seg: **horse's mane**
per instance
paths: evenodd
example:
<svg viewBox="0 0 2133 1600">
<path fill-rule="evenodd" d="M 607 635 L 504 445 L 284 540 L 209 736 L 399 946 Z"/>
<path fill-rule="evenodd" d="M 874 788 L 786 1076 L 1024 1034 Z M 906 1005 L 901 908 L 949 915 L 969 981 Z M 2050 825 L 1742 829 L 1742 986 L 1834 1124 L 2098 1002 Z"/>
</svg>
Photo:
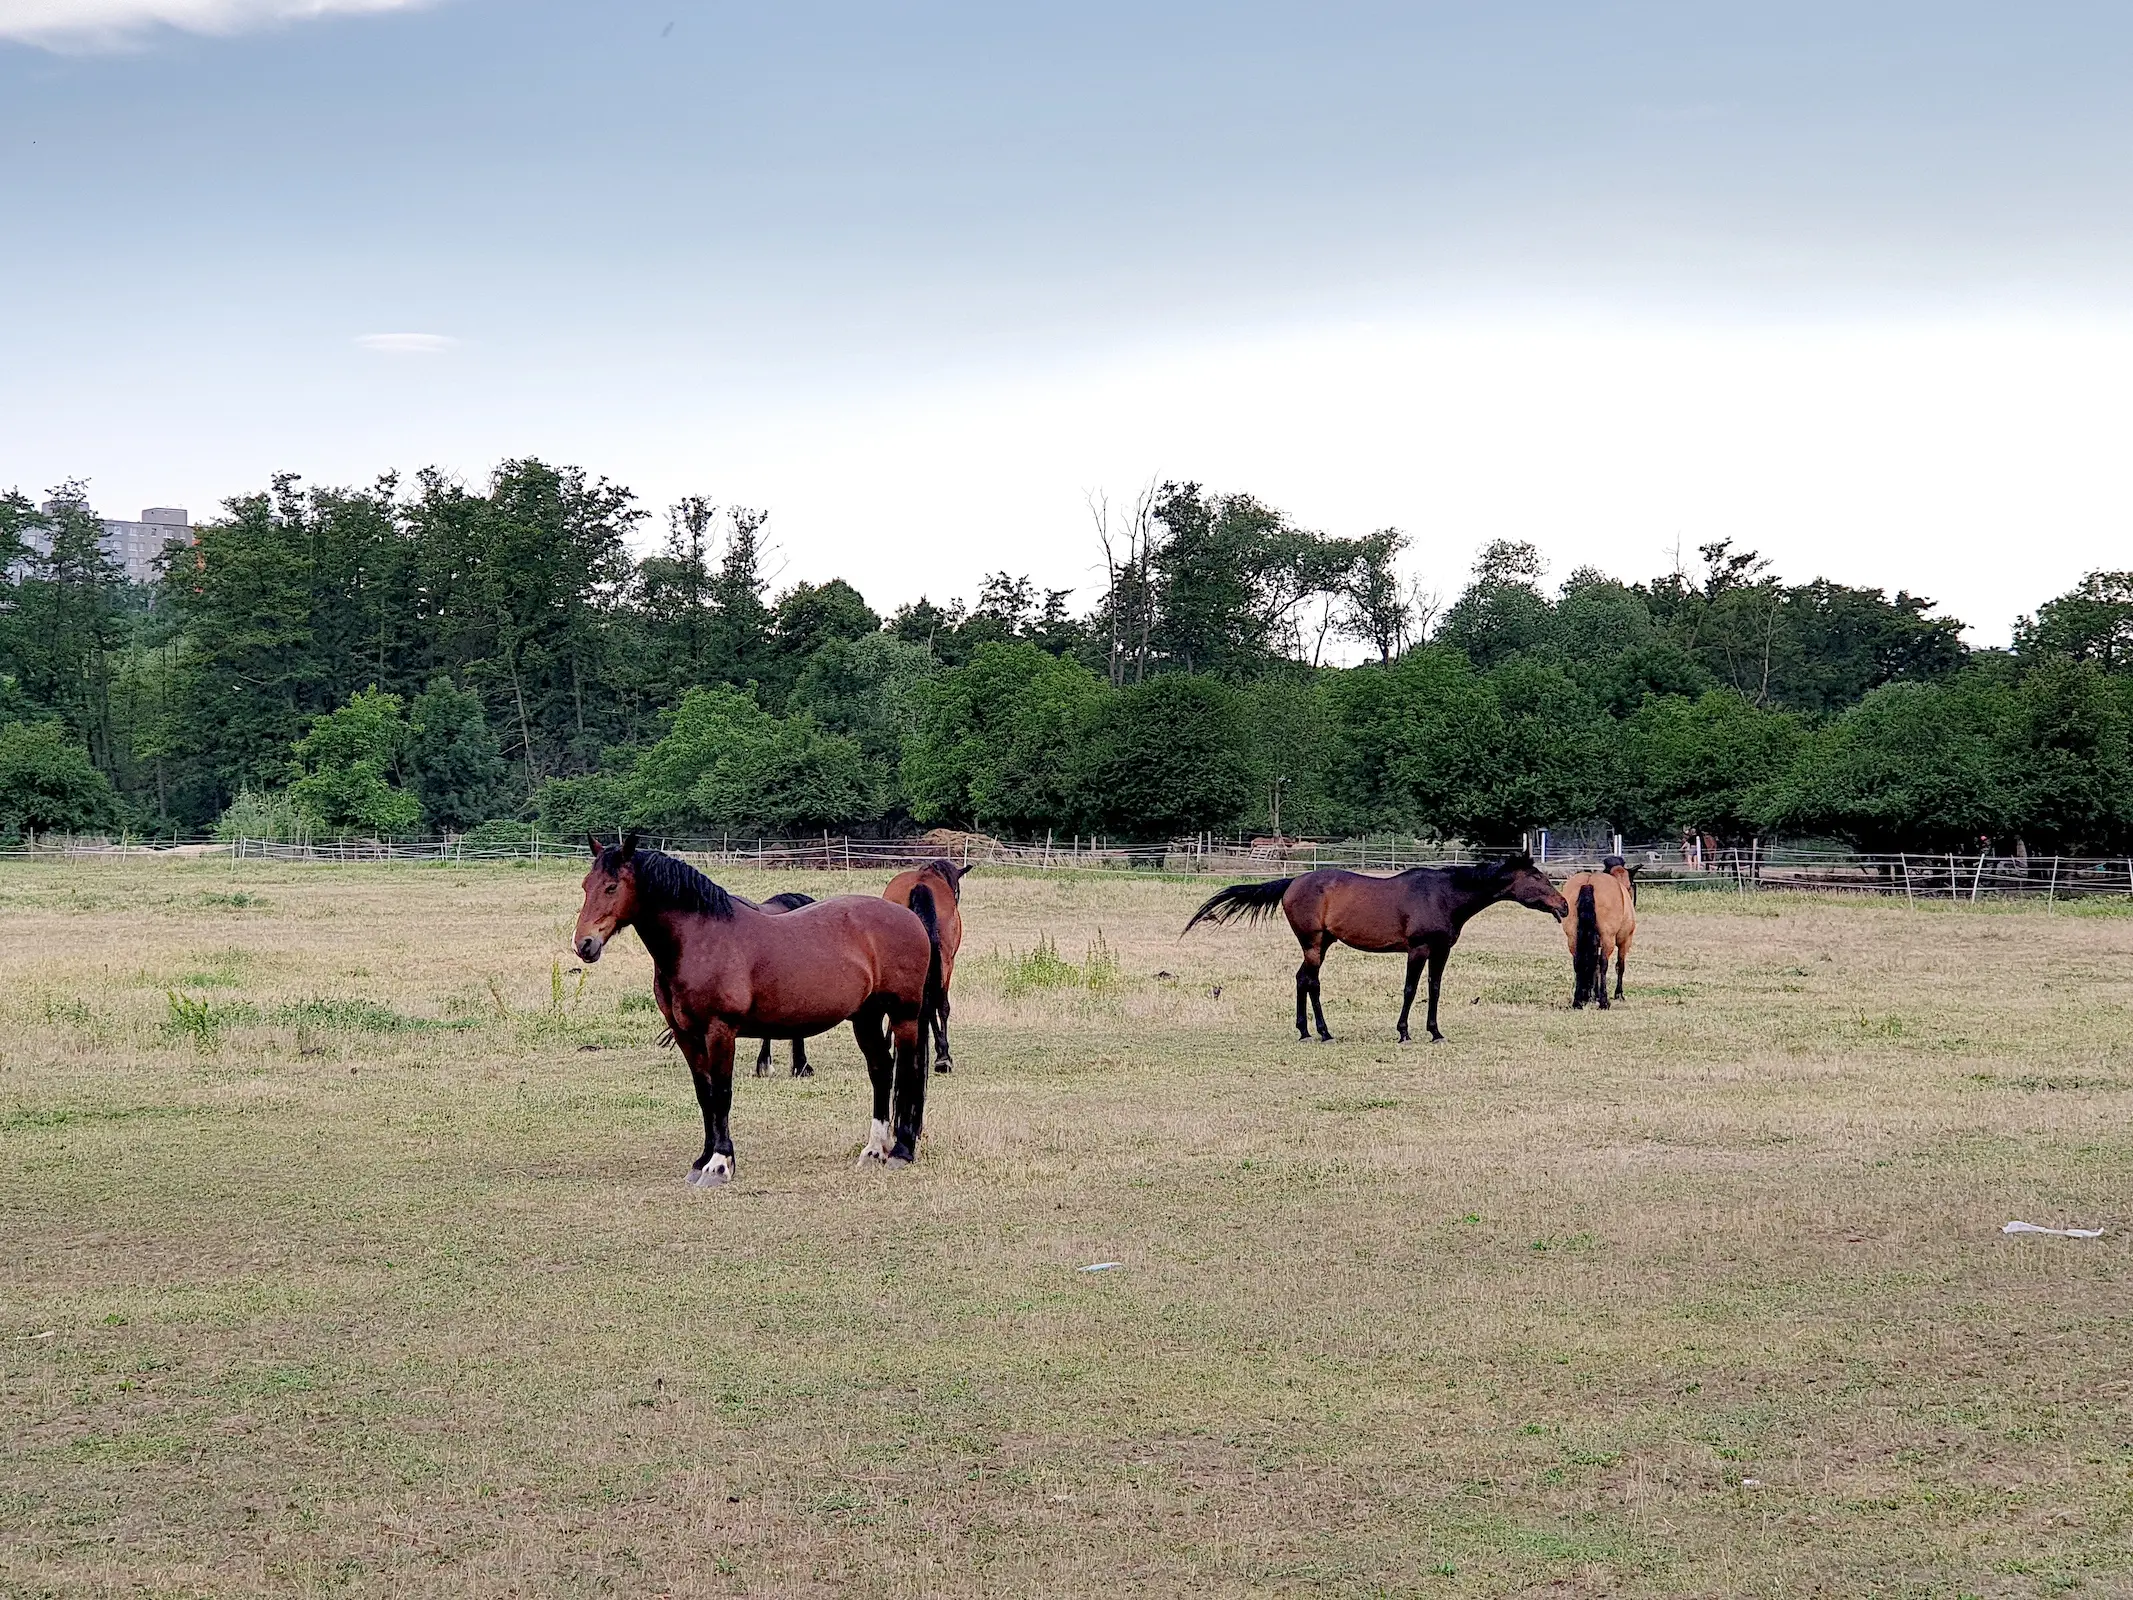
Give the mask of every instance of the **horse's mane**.
<svg viewBox="0 0 2133 1600">
<path fill-rule="evenodd" d="M 649 902 L 647 909 L 676 909 L 704 914 L 719 920 L 731 919 L 735 902 L 728 892 L 684 860 L 657 850 L 638 850 L 627 856 L 616 846 L 604 850 L 600 865 L 611 872 L 626 864 L 633 867 L 638 895 Z"/>
<path fill-rule="evenodd" d="M 1520 852 L 1489 858 L 1469 864 L 1454 864 L 1447 869 L 1454 883 L 1463 888 L 1477 888 L 1497 885 L 1516 872 L 1533 868 L 1534 864 L 1530 854 Z"/>
<path fill-rule="evenodd" d="M 960 876 L 953 862 L 945 858 L 936 858 L 925 863 L 917 869 L 921 876 L 928 874 L 936 875 L 949 886 L 951 897 L 960 902 Z"/>
</svg>

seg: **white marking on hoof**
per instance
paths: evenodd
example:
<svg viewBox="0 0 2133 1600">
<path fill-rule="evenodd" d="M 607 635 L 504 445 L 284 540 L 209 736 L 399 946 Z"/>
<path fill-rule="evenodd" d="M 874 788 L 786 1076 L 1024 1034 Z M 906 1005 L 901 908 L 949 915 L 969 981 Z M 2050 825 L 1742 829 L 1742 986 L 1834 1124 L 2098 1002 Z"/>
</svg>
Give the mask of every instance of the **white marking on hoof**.
<svg viewBox="0 0 2133 1600">
<path fill-rule="evenodd" d="M 733 1159 L 720 1153 L 714 1156 L 692 1177 L 691 1182 L 698 1187 L 714 1187 L 722 1185 L 730 1181 L 734 1173 Z"/>
<path fill-rule="evenodd" d="M 889 1123 L 882 1120 L 871 1120 L 868 1140 L 860 1158 L 862 1166 L 871 1161 L 886 1161 L 890 1141 Z"/>
</svg>

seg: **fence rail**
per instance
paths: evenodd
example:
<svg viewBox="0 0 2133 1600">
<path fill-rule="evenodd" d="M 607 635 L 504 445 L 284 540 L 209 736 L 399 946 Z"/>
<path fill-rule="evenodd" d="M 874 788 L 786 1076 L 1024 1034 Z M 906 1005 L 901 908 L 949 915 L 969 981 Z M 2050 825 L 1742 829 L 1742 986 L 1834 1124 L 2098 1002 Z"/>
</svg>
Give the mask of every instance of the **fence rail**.
<svg viewBox="0 0 2133 1600">
<path fill-rule="evenodd" d="M 1011 842 L 973 834 L 873 840 L 824 835 L 811 839 L 662 838 L 649 841 L 708 869 L 741 864 L 771 870 L 892 870 L 937 857 L 1026 869 L 1262 876 L 1328 866 L 1383 872 L 1477 860 L 1489 852 L 1413 839 L 1372 838 L 1337 841 L 1224 839 L 1210 835 L 1149 845 L 1122 845 L 1083 839 Z M 1736 849 L 1670 842 L 1626 846 L 1622 852 L 1644 882 L 1732 892 L 1793 891 L 1871 894 L 1922 902 L 1972 902 L 2019 897 L 2056 901 L 2101 896 L 2133 899 L 2133 857 L 2010 856 L 1940 852 L 1861 853 L 1832 848 L 1754 844 Z M 576 859 L 584 853 L 583 841 L 533 836 L 503 841 L 448 837 L 424 839 L 316 841 L 41 838 L 0 850 L 0 858 L 49 860 L 227 858 L 240 861 L 434 864 L 504 860 Z M 1603 846 L 1545 852 L 1545 865 L 1557 878 L 1599 865 Z"/>
</svg>

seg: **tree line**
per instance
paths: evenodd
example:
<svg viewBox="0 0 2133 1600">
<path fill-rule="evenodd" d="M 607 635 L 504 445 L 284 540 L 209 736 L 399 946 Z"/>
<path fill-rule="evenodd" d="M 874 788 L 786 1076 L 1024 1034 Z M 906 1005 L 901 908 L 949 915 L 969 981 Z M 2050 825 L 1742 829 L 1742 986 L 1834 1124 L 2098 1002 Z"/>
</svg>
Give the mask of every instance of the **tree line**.
<svg viewBox="0 0 2133 1600">
<path fill-rule="evenodd" d="M 690 497 L 668 509 L 652 553 L 637 556 L 648 514 L 626 488 L 575 469 L 517 459 L 475 488 L 434 470 L 354 488 L 313 488 L 290 476 L 236 499 L 167 554 L 157 583 L 132 585 L 105 554 L 83 484 L 0 499 L 0 829 L 338 836 L 642 827 L 673 835 L 897 832 L 917 825 L 1148 840 L 1204 831 L 1337 835 L 1392 833 L 1504 843 L 1535 827 L 1605 826 L 1635 836 L 1816 837 L 1887 848 L 2119 853 L 2133 847 L 2133 572 L 2098 572 L 2021 620 L 2010 649 L 1972 649 L 1926 598 L 1827 581 L 1785 583 L 1758 554 L 1718 542 L 1644 582 L 1580 568 L 1552 587 L 1533 546 L 1491 543 L 1448 606 L 1401 579 L 1402 531 L 1336 537 L 1306 528 L 1254 497 L 1171 481 L 1120 505 L 1091 504 L 1102 587 L 1093 608 L 999 571 L 970 600 L 918 598 L 884 616 L 845 580 L 775 586 L 767 513 Z"/>
</svg>

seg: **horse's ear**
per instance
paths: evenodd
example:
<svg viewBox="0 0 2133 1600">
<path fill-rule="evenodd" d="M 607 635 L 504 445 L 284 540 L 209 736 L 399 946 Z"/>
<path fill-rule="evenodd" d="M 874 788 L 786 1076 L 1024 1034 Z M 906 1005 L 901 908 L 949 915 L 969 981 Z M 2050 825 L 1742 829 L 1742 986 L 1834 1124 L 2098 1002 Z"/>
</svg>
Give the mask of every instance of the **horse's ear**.
<svg viewBox="0 0 2133 1600">
<path fill-rule="evenodd" d="M 978 864 L 967 862 L 959 866 L 950 862 L 950 868 L 954 881 L 959 885 L 962 879 L 975 869 Z"/>
<path fill-rule="evenodd" d="M 620 847 L 620 855 L 622 860 L 626 861 L 634 857 L 637 851 L 640 840 L 639 833 L 630 830 L 623 838 Z"/>
<path fill-rule="evenodd" d="M 605 848 L 597 835 L 589 832 L 587 838 L 592 854 L 596 859 L 603 855 Z"/>
</svg>

